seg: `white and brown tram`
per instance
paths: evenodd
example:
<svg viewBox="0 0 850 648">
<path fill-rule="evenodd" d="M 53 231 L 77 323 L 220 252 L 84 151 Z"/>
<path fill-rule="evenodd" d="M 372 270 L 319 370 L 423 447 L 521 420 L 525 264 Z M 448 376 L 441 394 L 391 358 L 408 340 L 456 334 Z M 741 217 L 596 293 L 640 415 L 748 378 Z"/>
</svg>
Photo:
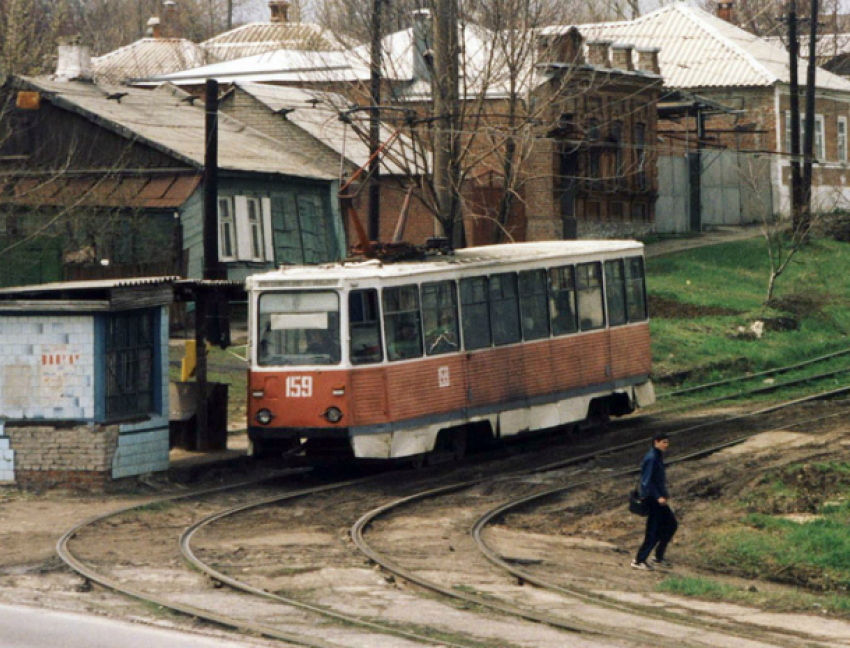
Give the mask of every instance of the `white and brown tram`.
<svg viewBox="0 0 850 648">
<path fill-rule="evenodd" d="M 256 455 L 270 454 L 305 443 L 308 450 L 341 452 L 357 458 L 418 460 L 434 452 L 462 453 L 469 441 L 488 436 L 505 438 L 525 432 L 581 422 L 597 413 L 620 415 L 654 402 L 642 243 L 629 241 L 558 241 L 469 248 L 412 262 L 351 261 L 319 266 L 289 266 L 249 278 L 250 364 L 248 390 L 249 436 Z"/>
</svg>

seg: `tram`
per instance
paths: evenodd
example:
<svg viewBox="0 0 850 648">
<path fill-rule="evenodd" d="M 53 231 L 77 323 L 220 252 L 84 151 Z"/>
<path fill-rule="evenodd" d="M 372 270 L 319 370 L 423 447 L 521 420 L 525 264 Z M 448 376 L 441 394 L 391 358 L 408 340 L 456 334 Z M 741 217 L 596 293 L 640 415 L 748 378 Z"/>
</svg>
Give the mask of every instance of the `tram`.
<svg viewBox="0 0 850 648">
<path fill-rule="evenodd" d="M 630 241 L 554 241 L 467 248 L 408 261 L 352 260 L 317 266 L 289 266 L 248 277 L 249 321 L 248 434 L 255 457 L 274 455 L 303 445 L 307 454 L 388 460 L 405 458 L 416 463 L 438 455 L 460 457 L 471 443 L 583 422 L 594 416 L 622 415 L 654 402 L 642 243 Z"/>
</svg>

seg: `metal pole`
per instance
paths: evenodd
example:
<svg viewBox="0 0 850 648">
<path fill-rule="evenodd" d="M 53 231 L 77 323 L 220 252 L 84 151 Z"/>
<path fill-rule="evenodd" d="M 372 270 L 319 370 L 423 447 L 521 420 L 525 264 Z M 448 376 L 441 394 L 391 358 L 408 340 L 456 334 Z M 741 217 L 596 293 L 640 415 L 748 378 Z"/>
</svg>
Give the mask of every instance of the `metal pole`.
<svg viewBox="0 0 850 648">
<path fill-rule="evenodd" d="M 801 225 L 801 187 L 802 183 L 800 163 L 800 130 L 799 107 L 798 60 L 797 15 L 796 0 L 789 0 L 788 25 L 790 86 L 789 92 L 790 112 L 790 123 L 791 184 L 792 222 L 795 229 Z"/>
<path fill-rule="evenodd" d="M 805 128 L 803 148 L 804 162 L 803 170 L 802 193 L 801 227 L 807 229 L 811 222 L 812 196 L 812 165 L 814 157 L 815 110 L 817 51 L 817 40 L 819 9 L 819 0 L 811 0 L 810 29 L 808 55 L 805 118 Z"/>
<path fill-rule="evenodd" d="M 459 82 L 457 9 L 455 0 L 438 0 L 434 25 L 434 73 L 435 79 L 433 97 L 436 133 L 434 140 L 434 185 L 440 219 L 446 236 L 455 248 L 463 245 L 463 229 L 459 211 L 458 189 L 459 173 L 457 154 L 457 140 L 458 86 Z"/>
<path fill-rule="evenodd" d="M 380 146 L 380 114 L 382 71 L 382 53 L 381 49 L 382 31 L 382 0 L 373 0 L 372 25 L 370 88 L 372 109 L 370 113 L 370 122 L 369 141 L 371 158 L 369 164 L 370 183 L 369 188 L 369 201 L 368 232 L 370 240 L 375 241 L 380 240 L 380 163 L 379 156 L 375 154 Z"/>
</svg>

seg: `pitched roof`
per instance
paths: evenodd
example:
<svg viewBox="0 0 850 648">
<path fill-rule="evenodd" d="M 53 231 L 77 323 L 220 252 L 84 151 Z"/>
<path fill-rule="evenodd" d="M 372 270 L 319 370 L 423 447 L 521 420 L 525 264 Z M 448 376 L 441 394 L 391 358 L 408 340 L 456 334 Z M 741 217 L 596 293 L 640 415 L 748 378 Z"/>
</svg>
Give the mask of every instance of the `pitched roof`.
<svg viewBox="0 0 850 648">
<path fill-rule="evenodd" d="M 640 47 L 660 47 L 659 61 L 665 85 L 669 87 L 690 89 L 703 88 L 769 86 L 790 81 L 788 56 L 785 50 L 762 39 L 703 10 L 678 2 L 631 21 L 590 24 L 577 26 L 587 40 L 625 41 Z M 823 89 L 850 91 L 850 81 L 818 68 L 816 86 Z M 805 79 L 805 62 L 800 62 L 800 78 Z M 565 27 L 549 28 L 550 32 L 564 31 Z"/>
<path fill-rule="evenodd" d="M 106 83 L 122 83 L 130 79 L 151 77 L 200 66 L 207 64 L 207 56 L 202 48 L 189 40 L 176 38 L 144 38 L 99 57 L 92 58 L 92 66 L 95 78 Z"/>
<path fill-rule="evenodd" d="M 321 82 L 341 80 L 353 81 L 362 77 L 363 72 L 356 69 L 356 63 L 347 52 L 316 51 L 280 49 L 245 58 L 212 64 L 196 68 L 154 77 L 138 83 L 136 85 L 155 85 L 164 81 L 179 85 L 195 85 L 203 82 L 208 78 L 216 78 L 220 83 L 249 82 Z M 368 79 L 368 67 L 365 73 Z"/>
<path fill-rule="evenodd" d="M 340 119 L 340 112 L 349 107 L 349 102 L 339 94 L 306 90 L 295 88 L 254 83 L 240 83 L 236 85 L 274 112 L 286 112 L 286 120 L 305 131 L 335 153 L 358 167 L 363 166 L 368 162 L 370 155 L 369 146 Z M 413 142 L 404 136 L 398 138 L 382 157 L 385 173 L 404 175 L 417 172 L 427 160 L 421 151 L 417 157 Z M 380 133 L 381 142 L 387 142 L 394 130 L 382 123 Z M 368 130 L 368 124 L 362 124 L 362 128 Z M 366 118 L 365 113 L 359 113 Z"/>
<path fill-rule="evenodd" d="M 279 22 L 255 22 L 238 27 L 202 42 L 201 46 L 215 61 L 229 61 L 281 49 L 320 50 L 340 50 L 343 46 L 336 39 L 319 25 L 311 23 Z"/>
<path fill-rule="evenodd" d="M 214 78 L 223 83 L 243 82 L 290 83 L 335 83 L 368 82 L 370 78 L 370 51 L 368 46 L 360 46 L 349 50 L 333 52 L 278 49 L 255 56 L 206 66 L 151 78 L 146 81 L 152 83 L 168 81 L 177 85 L 197 84 L 208 78 Z M 472 24 L 466 24 L 462 32 L 464 50 L 461 85 L 470 96 L 486 91 L 489 96 L 506 96 L 508 82 L 506 66 L 499 64 L 498 38 L 496 34 Z M 410 84 L 405 88 L 395 88 L 400 99 L 421 100 L 430 98 L 431 84 L 429 79 L 415 75 L 413 27 L 387 35 L 382 41 L 383 55 L 383 75 L 385 80 Z M 534 76 L 530 71 L 528 75 L 530 80 Z"/>
<path fill-rule="evenodd" d="M 59 107 L 76 113 L 129 140 L 141 142 L 184 162 L 189 167 L 203 169 L 205 156 L 205 110 L 188 101 L 186 94 L 172 86 L 164 86 L 152 91 L 123 86 L 82 82 L 62 82 L 44 78 L 20 77 L 21 83 L 40 92 L 44 99 Z M 219 166 L 222 171 L 263 173 L 329 180 L 337 176 L 336 170 L 320 168 L 310 156 L 287 150 L 277 142 L 236 120 L 223 115 L 219 121 Z"/>
</svg>

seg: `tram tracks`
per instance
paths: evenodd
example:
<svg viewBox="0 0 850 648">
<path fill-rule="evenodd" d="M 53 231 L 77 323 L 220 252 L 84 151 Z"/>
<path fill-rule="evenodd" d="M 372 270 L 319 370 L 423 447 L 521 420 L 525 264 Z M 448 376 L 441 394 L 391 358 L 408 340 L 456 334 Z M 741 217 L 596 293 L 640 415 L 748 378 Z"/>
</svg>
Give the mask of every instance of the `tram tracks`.
<svg viewBox="0 0 850 648">
<path fill-rule="evenodd" d="M 328 485 L 315 489 L 305 489 L 265 498 L 252 497 L 252 501 L 202 516 L 181 535 L 180 546 L 185 558 L 198 569 L 202 569 L 213 580 L 241 590 L 256 598 L 263 598 L 285 606 L 295 607 L 305 612 L 332 618 L 335 622 L 360 627 L 369 632 L 377 632 L 423 643 L 457 647 L 478 644 L 472 639 L 467 643 L 399 629 L 391 624 L 381 624 L 356 615 L 340 614 L 330 609 L 272 593 L 211 567 L 207 569 L 191 548 L 192 539 L 200 529 L 250 509 L 254 510 L 314 495 L 362 485 L 364 481 Z M 294 644 L 323 648 L 340 645 L 310 634 L 301 634 L 215 612 L 164 597 L 150 596 L 138 587 L 128 586 L 117 578 L 105 575 L 76 557 L 69 549 L 69 544 L 87 524 L 102 522 L 106 515 L 69 530 L 56 547 L 64 561 L 88 579 L 131 596 L 199 618 L 254 634 L 271 637 Z M 525 610 L 500 603 L 491 598 L 460 592 L 455 588 L 443 588 L 453 592 L 439 591 L 442 596 L 454 595 L 465 604 L 519 617 L 573 633 L 578 632 L 595 636 L 617 637 L 645 644 L 649 639 L 645 634 L 608 632 L 598 625 Z M 351 530 L 352 538 L 360 545 L 359 539 L 375 519 L 390 512 L 391 505 L 383 504 L 372 511 L 381 511 L 375 517 L 362 516 Z M 403 569 L 366 545 L 365 555 L 399 578 L 408 578 Z M 458 492 L 485 481 L 481 479 L 445 486 L 445 493 Z M 561 463 L 561 468 L 592 460 L 589 455 Z M 407 498 L 410 502 L 426 498 L 421 492 Z M 558 466 L 551 464 L 537 469 L 541 471 L 557 470 Z M 527 574 L 517 573 L 513 577 L 535 582 Z M 187 494 L 185 498 L 212 495 L 212 492 Z M 653 638 L 654 645 L 664 645 L 663 641 Z M 618 448 L 608 448 L 604 452 L 609 455 Z M 411 580 L 421 587 L 428 587 L 425 583 Z M 160 502 L 169 502 L 183 498 L 175 497 Z M 625 445 L 638 446 L 643 441 Z"/>
<path fill-rule="evenodd" d="M 568 491 L 609 479 L 622 477 L 636 473 L 635 468 L 577 479 L 562 485 L 513 500 L 489 510 L 473 524 L 471 534 L 476 546 L 489 561 L 518 580 L 608 609 L 655 618 L 743 639 L 753 640 L 768 633 L 763 628 L 729 627 L 729 623 L 712 623 L 701 620 L 683 619 L 681 615 L 659 612 L 644 606 L 622 604 L 578 588 L 564 588 L 521 568 L 511 564 L 486 544 L 482 536 L 484 527 L 515 509 L 560 495 Z M 376 508 L 359 519 L 352 528 L 352 536 L 363 552 L 383 568 L 402 578 L 408 579 L 420 586 L 442 594 L 525 618 L 549 623 L 525 608 L 496 603 L 482 597 L 459 592 L 428 579 L 400 566 L 389 557 L 374 548 L 365 538 L 365 531 L 380 518 L 399 513 L 399 509 L 432 498 L 439 497 L 480 484 L 480 481 L 425 491 Z M 733 439 L 705 447 L 673 461 L 684 461 L 715 452 L 723 448 L 741 443 L 763 430 L 757 430 Z M 586 455 L 564 462 L 558 462 L 539 469 L 543 471 L 553 470 L 597 458 L 597 455 Z M 723 421 L 766 415 L 779 409 L 777 405 Z M 784 635 L 781 644 L 771 644 L 786 646 L 796 643 L 812 645 L 811 640 Z M 812 396 L 790 402 L 783 406 L 791 406 L 809 402 Z M 679 434 L 706 427 L 708 423 L 679 430 Z M 635 443 L 629 443 L 609 450 L 613 452 L 629 449 Z M 559 627 L 569 626 L 571 622 L 559 617 L 557 623 Z M 825 396 L 844 394 L 849 390 L 843 388 L 831 392 Z M 589 624 L 578 623 L 584 629 Z"/>
</svg>

